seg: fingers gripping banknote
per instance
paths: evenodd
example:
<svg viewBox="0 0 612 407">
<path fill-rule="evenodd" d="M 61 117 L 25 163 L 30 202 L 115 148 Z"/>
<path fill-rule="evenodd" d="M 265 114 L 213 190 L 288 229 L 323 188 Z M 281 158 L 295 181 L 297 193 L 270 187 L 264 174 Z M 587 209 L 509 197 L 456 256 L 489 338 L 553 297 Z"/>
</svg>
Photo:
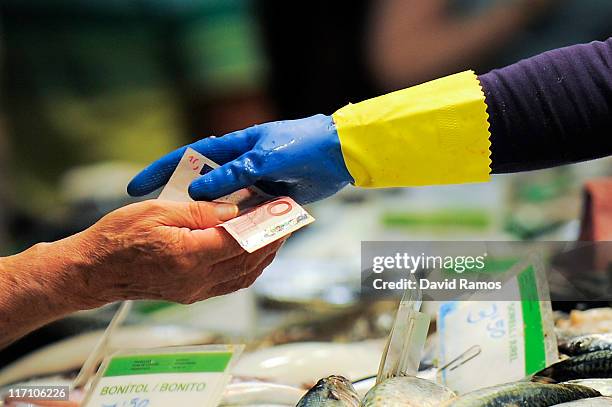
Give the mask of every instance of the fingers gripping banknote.
<svg viewBox="0 0 612 407">
<path fill-rule="evenodd" d="M 220 198 L 214 201 L 236 204 L 240 210 L 239 216 L 223 223 L 218 226 L 223 228 L 248 252 L 253 252 L 313 222 L 315 219 L 290 197 L 273 197 L 254 187 L 249 187 Z M 216 163 L 189 147 L 185 152 L 168 182 L 160 194 L 159 199 L 178 201 L 193 201 L 188 193 L 188 188 L 191 182 L 199 176 L 219 167 Z"/>
</svg>

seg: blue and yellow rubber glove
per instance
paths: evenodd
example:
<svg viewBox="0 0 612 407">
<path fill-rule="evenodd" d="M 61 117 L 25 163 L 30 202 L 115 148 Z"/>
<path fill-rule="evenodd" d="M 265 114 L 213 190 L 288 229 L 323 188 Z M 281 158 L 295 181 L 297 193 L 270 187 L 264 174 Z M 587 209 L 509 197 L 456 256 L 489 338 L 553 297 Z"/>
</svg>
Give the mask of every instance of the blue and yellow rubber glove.
<svg viewBox="0 0 612 407">
<path fill-rule="evenodd" d="M 255 184 L 270 194 L 291 196 L 300 203 L 308 203 L 328 197 L 350 183 L 364 187 L 396 187 L 488 181 L 489 177 L 489 135 L 485 99 L 476 75 L 471 70 L 341 108 L 331 116 L 318 115 L 298 120 L 274 122 L 255 126 L 217 138 L 206 138 L 189 146 L 223 166 L 193 181 L 188 192 L 195 200 L 213 200 L 239 189 Z M 186 147 L 183 147 L 158 160 L 145 169 L 130 182 L 128 190 L 129 195 L 140 196 L 152 192 L 167 182 Z"/>
</svg>

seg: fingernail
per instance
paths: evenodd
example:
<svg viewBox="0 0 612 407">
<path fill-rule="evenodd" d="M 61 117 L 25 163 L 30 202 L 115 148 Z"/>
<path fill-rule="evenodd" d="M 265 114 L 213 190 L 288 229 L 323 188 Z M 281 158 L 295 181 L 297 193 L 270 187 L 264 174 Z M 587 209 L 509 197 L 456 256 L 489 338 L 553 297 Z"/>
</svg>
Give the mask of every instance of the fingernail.
<svg viewBox="0 0 612 407">
<path fill-rule="evenodd" d="M 214 209 L 216 215 L 219 220 L 223 221 L 231 219 L 235 217 L 238 213 L 238 208 L 236 205 L 232 204 L 220 203 L 222 204 L 216 204 Z"/>
</svg>

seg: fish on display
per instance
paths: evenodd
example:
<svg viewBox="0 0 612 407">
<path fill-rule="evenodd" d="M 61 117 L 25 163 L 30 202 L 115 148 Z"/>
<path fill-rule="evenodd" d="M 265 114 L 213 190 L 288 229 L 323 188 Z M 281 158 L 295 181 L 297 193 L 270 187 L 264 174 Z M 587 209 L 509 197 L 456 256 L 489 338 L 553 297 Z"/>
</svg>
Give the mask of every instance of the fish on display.
<svg viewBox="0 0 612 407">
<path fill-rule="evenodd" d="M 534 374 L 532 381 L 536 381 L 551 380 L 557 382 L 563 382 L 578 379 L 601 378 L 612 378 L 612 351 L 606 350 L 602 350 L 583 354 L 565 359 L 555 363 L 548 367 Z"/>
<path fill-rule="evenodd" d="M 588 387 L 572 384 L 550 384 L 527 382 L 514 382 L 486 388 L 474 391 L 454 399 L 450 400 L 441 406 L 449 407 L 546 407 L 570 401 L 587 398 L 602 396 L 599 392 Z"/>
<path fill-rule="evenodd" d="M 351 382 L 342 376 L 333 375 L 319 380 L 297 403 L 296 407 L 359 407 L 359 398 Z"/>
<path fill-rule="evenodd" d="M 592 398 L 577 400 L 565 403 L 559 404 L 553 407 L 612 407 L 612 398 L 606 397 L 595 397 L 597 398 Z"/>
<path fill-rule="evenodd" d="M 415 377 L 392 377 L 380 383 L 368 391 L 361 404 L 362 407 L 436 407 L 456 396 L 453 391 L 432 381 Z"/>
<path fill-rule="evenodd" d="M 559 341 L 559 351 L 569 356 L 573 356 L 596 351 L 605 350 L 612 351 L 612 333 L 608 333 L 604 334 L 597 334 L 583 335 Z"/>
<path fill-rule="evenodd" d="M 559 318 L 556 322 L 556 327 L 565 335 L 581 335 L 597 333 L 607 333 L 612 332 L 612 307 L 604 307 L 602 308 L 594 308 L 582 311 L 580 310 L 572 310 L 567 318 Z"/>
<path fill-rule="evenodd" d="M 592 388 L 600 392 L 604 396 L 612 397 L 612 379 L 602 378 L 594 378 L 590 379 L 583 379 L 571 380 L 563 383 L 572 384 L 576 384 Z"/>
</svg>

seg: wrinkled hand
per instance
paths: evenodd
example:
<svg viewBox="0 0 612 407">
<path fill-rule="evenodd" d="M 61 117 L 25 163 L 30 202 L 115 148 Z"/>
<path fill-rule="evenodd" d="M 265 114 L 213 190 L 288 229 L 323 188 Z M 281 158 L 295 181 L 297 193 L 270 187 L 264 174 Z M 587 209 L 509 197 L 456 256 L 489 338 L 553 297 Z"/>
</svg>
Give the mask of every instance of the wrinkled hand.
<svg viewBox="0 0 612 407">
<path fill-rule="evenodd" d="M 273 122 L 255 126 L 217 138 L 206 138 L 188 146 L 223 166 L 194 180 L 188 190 L 192 198 L 198 200 L 213 200 L 245 187 L 256 184 L 267 193 L 278 196 L 288 195 L 300 203 L 308 203 L 325 198 L 337 192 L 353 180 L 345 165 L 336 128 L 330 116 L 316 115 L 305 119 Z M 128 186 L 128 193 L 133 196 L 141 196 L 149 193 L 165 184 L 185 151 L 186 147 L 182 147 L 154 162 L 134 178 Z"/>
<path fill-rule="evenodd" d="M 150 299 L 167 300 L 186 304 L 229 293 L 250 286 L 271 262 L 283 241 L 277 241 L 251 254 L 245 252 L 225 230 L 212 227 L 237 215 L 237 209 L 234 205 L 197 202 L 188 203 L 152 200 L 126 206 L 109 214 L 87 230 L 73 237 L 77 249 L 82 255 L 84 266 L 80 268 L 82 301 L 93 307 L 117 300 L 132 299 Z"/>
</svg>

